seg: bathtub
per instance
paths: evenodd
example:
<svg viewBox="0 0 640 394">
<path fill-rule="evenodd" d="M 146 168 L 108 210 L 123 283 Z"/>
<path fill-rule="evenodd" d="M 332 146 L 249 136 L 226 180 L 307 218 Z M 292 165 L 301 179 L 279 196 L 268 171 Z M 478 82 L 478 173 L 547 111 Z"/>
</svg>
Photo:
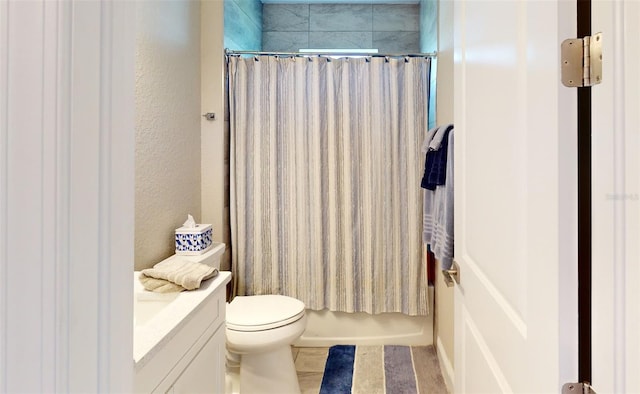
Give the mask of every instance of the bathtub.
<svg viewBox="0 0 640 394">
<path fill-rule="evenodd" d="M 303 334 L 293 345 L 301 347 L 327 347 L 339 344 L 360 345 L 401 345 L 412 346 L 433 344 L 433 312 L 434 288 L 430 285 L 429 290 L 430 314 L 426 316 L 410 316 L 398 313 L 385 313 L 374 315 L 363 313 L 355 313 L 333 312 L 326 310 L 319 311 L 311 310 L 306 311 L 308 317 L 307 328 Z"/>
</svg>

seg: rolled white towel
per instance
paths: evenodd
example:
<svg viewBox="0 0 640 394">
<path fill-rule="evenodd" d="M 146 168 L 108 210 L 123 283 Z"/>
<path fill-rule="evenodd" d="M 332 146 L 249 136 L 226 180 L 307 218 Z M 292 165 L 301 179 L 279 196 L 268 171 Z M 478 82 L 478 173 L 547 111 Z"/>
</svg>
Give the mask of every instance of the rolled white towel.
<svg viewBox="0 0 640 394">
<path fill-rule="evenodd" d="M 422 145 L 421 150 L 422 153 L 425 154 L 428 152 L 430 145 L 435 135 L 441 127 L 437 126 L 428 131 L 425 135 L 425 138 Z"/>
<path fill-rule="evenodd" d="M 440 145 L 441 147 L 445 134 L 446 136 L 446 131 L 451 125 L 446 125 L 442 126 L 436 131 L 429 144 L 428 149 L 432 151 L 436 151 L 440 149 Z"/>
</svg>

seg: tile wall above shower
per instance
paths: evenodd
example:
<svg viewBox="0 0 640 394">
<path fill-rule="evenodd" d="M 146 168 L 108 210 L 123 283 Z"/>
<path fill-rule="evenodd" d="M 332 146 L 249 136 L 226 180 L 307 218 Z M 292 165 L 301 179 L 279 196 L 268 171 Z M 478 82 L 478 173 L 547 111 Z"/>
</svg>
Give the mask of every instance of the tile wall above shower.
<svg viewBox="0 0 640 394">
<path fill-rule="evenodd" d="M 229 49 L 240 50 L 253 50 L 257 51 L 261 50 L 262 32 L 263 6 L 260 0 L 224 0 L 224 47 Z"/>
<path fill-rule="evenodd" d="M 302 48 L 327 49 L 337 49 L 376 48 L 382 53 L 420 52 L 420 4 L 272 4 L 263 4 L 262 51 L 298 51 Z"/>
</svg>

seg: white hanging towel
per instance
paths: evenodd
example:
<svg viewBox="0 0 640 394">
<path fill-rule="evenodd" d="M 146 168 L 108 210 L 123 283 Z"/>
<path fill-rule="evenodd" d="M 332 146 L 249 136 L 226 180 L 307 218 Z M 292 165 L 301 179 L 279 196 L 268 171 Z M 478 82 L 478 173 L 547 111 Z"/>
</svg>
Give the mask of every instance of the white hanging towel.
<svg viewBox="0 0 640 394">
<path fill-rule="evenodd" d="M 440 261 L 442 269 L 448 269 L 452 266 L 454 247 L 454 130 L 451 130 L 448 135 L 446 174 L 446 181 L 444 185 L 438 185 L 435 190 L 424 190 L 423 221 L 423 242 L 430 245 L 431 250 L 436 258 Z M 440 146 L 441 141 L 434 141 L 433 134 L 427 146 L 434 145 Z M 425 138 L 429 138 L 430 131 Z M 444 126 L 441 129 L 448 127 Z"/>
</svg>

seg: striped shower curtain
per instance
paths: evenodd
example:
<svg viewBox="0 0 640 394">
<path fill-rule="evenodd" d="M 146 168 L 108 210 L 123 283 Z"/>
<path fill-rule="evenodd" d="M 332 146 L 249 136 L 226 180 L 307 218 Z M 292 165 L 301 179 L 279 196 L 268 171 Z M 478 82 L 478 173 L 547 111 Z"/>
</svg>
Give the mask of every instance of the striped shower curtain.
<svg viewBox="0 0 640 394">
<path fill-rule="evenodd" d="M 368 313 L 399 312 L 410 315 L 428 314 L 426 269 L 422 258 L 421 230 L 422 204 L 420 184 L 424 161 L 420 147 L 427 127 L 430 58 L 350 58 L 257 56 L 249 58 L 230 56 L 228 65 L 230 125 L 232 267 L 238 295 L 281 294 L 301 299 L 309 309 Z"/>
</svg>

